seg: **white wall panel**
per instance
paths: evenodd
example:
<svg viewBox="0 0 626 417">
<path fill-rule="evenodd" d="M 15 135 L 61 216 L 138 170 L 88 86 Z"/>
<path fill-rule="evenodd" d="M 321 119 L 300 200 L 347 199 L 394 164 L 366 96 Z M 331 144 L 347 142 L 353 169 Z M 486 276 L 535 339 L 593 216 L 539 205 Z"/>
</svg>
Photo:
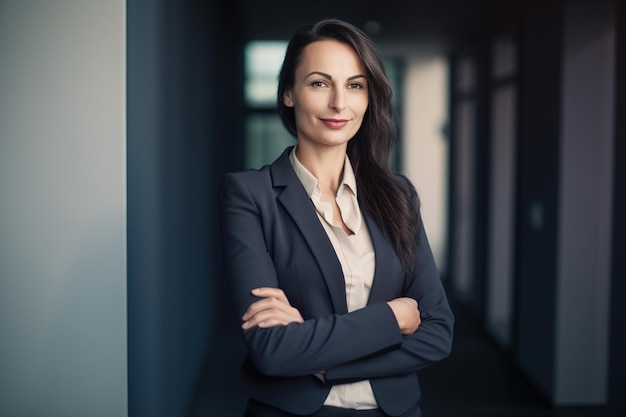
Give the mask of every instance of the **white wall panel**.
<svg viewBox="0 0 626 417">
<path fill-rule="evenodd" d="M 125 1 L 34 1 L 15 0 L 0 2 L 0 416 L 127 416 L 126 335 L 126 242 Z"/>
</svg>

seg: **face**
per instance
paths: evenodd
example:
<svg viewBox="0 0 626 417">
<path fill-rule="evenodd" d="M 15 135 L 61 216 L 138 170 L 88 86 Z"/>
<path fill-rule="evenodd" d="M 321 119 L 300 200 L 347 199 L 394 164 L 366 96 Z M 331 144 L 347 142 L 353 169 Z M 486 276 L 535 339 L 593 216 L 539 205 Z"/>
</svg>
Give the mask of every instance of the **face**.
<svg viewBox="0 0 626 417">
<path fill-rule="evenodd" d="M 285 105 L 294 109 L 298 140 L 299 143 L 318 147 L 346 146 L 349 140 L 356 134 L 362 123 L 368 104 L 368 87 L 365 70 L 358 55 L 349 45 L 333 40 L 324 40 L 311 43 L 304 48 L 301 60 L 296 68 L 293 88 L 286 91 L 283 100 Z"/>
</svg>

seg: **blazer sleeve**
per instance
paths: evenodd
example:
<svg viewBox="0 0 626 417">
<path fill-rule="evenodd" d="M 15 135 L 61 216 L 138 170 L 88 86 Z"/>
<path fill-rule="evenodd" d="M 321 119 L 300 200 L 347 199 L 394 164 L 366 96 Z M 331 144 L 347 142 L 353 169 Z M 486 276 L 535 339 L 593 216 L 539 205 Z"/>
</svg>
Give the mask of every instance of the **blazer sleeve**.
<svg viewBox="0 0 626 417">
<path fill-rule="evenodd" d="M 415 268 L 413 272 L 407 275 L 405 289 L 402 295 L 417 299 L 422 321 L 417 331 L 410 335 L 403 336 L 403 341 L 399 348 L 355 361 L 345 363 L 326 371 L 326 381 L 333 384 L 368 379 L 401 375 L 415 372 L 447 357 L 451 350 L 452 345 L 454 317 L 449 304 L 422 224 L 421 231 L 421 242 L 416 254 Z"/>
<path fill-rule="evenodd" d="M 402 343 L 402 336 L 391 308 L 383 301 L 347 314 L 335 314 L 298 323 L 268 328 L 254 328 L 242 332 L 250 358 L 261 373 L 274 376 L 295 376 L 308 375 L 395 348 Z M 257 300 L 251 293 L 252 289 L 264 286 L 278 288 L 278 278 L 274 264 L 267 247 L 265 234 L 269 232 L 277 214 L 267 200 L 275 195 L 271 186 L 245 180 L 237 174 L 225 174 L 220 189 L 220 225 L 221 247 L 229 296 L 238 324 L 242 323 L 241 317 L 249 305 Z"/>
</svg>

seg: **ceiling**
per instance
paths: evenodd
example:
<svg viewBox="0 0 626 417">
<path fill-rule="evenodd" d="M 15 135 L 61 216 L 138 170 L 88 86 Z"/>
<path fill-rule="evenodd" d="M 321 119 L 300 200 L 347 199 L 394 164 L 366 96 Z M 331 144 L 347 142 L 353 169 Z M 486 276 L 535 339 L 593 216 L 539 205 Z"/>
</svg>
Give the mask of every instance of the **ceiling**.
<svg viewBox="0 0 626 417">
<path fill-rule="evenodd" d="M 245 30 L 244 37 L 248 39 L 288 39 L 297 28 L 324 18 L 331 17 L 342 19 L 359 26 L 367 32 L 378 42 L 406 42 L 428 44 L 436 44 L 449 49 L 466 39 L 478 37 L 503 25 L 510 24 L 530 5 L 539 1 L 527 0 L 368 0 L 349 0 L 345 1 L 317 0 L 313 2 L 300 2 L 293 0 L 235 0 L 242 26 Z M 552 0 L 543 0 L 544 3 Z"/>
</svg>

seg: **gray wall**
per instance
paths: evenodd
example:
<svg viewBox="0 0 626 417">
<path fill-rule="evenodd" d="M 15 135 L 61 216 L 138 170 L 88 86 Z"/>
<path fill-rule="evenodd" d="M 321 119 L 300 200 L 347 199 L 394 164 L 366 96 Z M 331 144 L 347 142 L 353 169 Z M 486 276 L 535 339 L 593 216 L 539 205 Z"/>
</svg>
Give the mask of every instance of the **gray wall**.
<svg viewBox="0 0 626 417">
<path fill-rule="evenodd" d="M 614 5 L 611 1 L 588 2 L 568 1 L 559 9 L 535 18 L 532 26 L 528 25 L 524 33 L 525 42 L 521 131 L 521 175 L 517 289 L 517 358 L 523 370 L 553 404 L 558 406 L 606 404 L 607 394 L 609 286 L 611 270 L 613 146 L 616 139 L 614 125 L 615 56 Z"/>
<path fill-rule="evenodd" d="M 44 1 L 4 0 L 0 5 L 0 416 L 127 416 L 126 327 L 126 271 L 125 4 L 124 0 L 106 1 L 57 0 L 53 2 Z"/>
<path fill-rule="evenodd" d="M 612 274 L 610 293 L 609 357 L 606 417 L 620 417 L 626 415 L 626 401 L 623 388 L 626 384 L 626 333 L 623 329 L 626 322 L 626 303 L 624 303 L 624 294 L 626 294 L 626 259 L 623 255 L 626 244 L 626 216 L 616 213 L 626 213 L 626 141 L 616 139 L 626 137 L 626 117 L 615 117 L 615 131 L 614 152 L 613 205 Z M 626 2 L 616 2 L 615 24 L 616 28 L 616 48 L 617 54 L 615 76 L 615 115 L 621 115 L 626 114 Z"/>
<path fill-rule="evenodd" d="M 606 400 L 608 318 L 612 220 L 612 192 L 614 127 L 615 55 L 614 5 L 605 1 L 587 2 L 569 2 L 565 10 L 565 30 L 563 60 L 560 172 L 560 203 L 557 291 L 557 313 L 554 403 L 564 405 L 579 405 L 604 404 Z"/>
</svg>

